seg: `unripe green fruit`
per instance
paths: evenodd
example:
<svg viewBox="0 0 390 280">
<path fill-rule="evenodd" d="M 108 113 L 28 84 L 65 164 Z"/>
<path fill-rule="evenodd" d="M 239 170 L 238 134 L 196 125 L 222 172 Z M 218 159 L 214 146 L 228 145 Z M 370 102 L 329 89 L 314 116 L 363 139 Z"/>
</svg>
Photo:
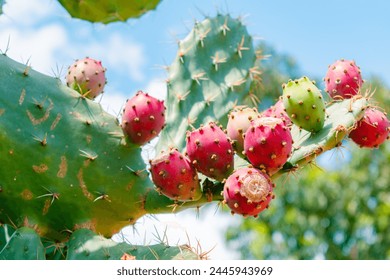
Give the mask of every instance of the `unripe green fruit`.
<svg viewBox="0 0 390 280">
<path fill-rule="evenodd" d="M 300 128 L 312 132 L 317 132 L 323 129 L 325 117 L 325 104 L 320 91 L 315 85 L 315 84 L 306 77 L 301 78 L 293 81 L 291 80 L 286 84 L 283 85 L 283 101 L 286 111 L 292 122 Z"/>
</svg>

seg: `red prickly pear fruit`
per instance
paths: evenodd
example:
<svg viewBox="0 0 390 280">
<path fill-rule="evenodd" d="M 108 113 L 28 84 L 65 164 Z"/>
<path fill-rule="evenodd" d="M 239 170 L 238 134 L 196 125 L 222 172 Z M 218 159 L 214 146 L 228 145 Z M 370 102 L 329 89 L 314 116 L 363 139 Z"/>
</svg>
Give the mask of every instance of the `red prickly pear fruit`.
<svg viewBox="0 0 390 280">
<path fill-rule="evenodd" d="M 261 117 L 270 117 L 279 118 L 283 120 L 284 124 L 288 127 L 292 126 L 292 122 L 287 113 L 286 112 L 283 101 L 282 99 L 279 99 L 275 104 L 260 114 Z"/>
<path fill-rule="evenodd" d="M 383 143 L 388 139 L 389 139 L 390 123 L 385 113 L 376 109 L 368 108 L 365 112 L 363 118 L 356 123 L 356 127 L 350 132 L 349 136 L 355 143 L 361 147 L 370 148 L 376 148 Z"/>
<path fill-rule="evenodd" d="M 230 112 L 228 117 L 227 130 L 227 135 L 233 142 L 233 146 L 238 155 L 242 156 L 243 149 L 243 144 L 244 140 L 243 135 L 249 127 L 251 125 L 251 121 L 255 119 L 260 117 L 258 112 L 256 108 L 242 107 L 238 107 Z"/>
<path fill-rule="evenodd" d="M 328 67 L 328 70 L 324 79 L 325 85 L 325 90 L 332 98 L 339 97 L 345 99 L 350 98 L 358 93 L 363 82 L 360 69 L 355 63 L 354 61 L 341 59 L 342 60 L 338 60 Z"/>
<path fill-rule="evenodd" d="M 171 149 L 167 152 L 163 152 L 156 158 L 150 161 L 150 169 L 153 181 L 156 186 L 158 191 L 168 197 L 176 201 L 197 201 L 202 195 L 202 193 L 196 169 L 191 164 L 190 160 L 179 152 L 177 149 Z"/>
<path fill-rule="evenodd" d="M 163 128 L 165 124 L 165 110 L 164 101 L 159 100 L 139 90 L 132 98 L 127 100 L 122 116 L 122 129 L 132 143 L 139 145 L 143 145 L 157 136 Z"/>
<path fill-rule="evenodd" d="M 206 125 L 187 133 L 186 140 L 186 148 L 187 154 L 193 164 L 199 172 L 211 178 L 221 181 L 226 178 L 227 178 L 234 168 L 234 157 L 233 148 L 229 138 L 227 136 L 219 126 L 213 122 L 211 122 Z"/>
<path fill-rule="evenodd" d="M 74 61 L 76 62 L 68 68 L 68 72 L 66 78 L 66 82 L 67 86 L 77 91 L 82 95 L 90 99 L 93 99 L 103 92 L 106 83 L 106 79 L 105 75 L 106 69 L 102 66 L 101 62 L 87 57 L 86 58 Z"/>
<path fill-rule="evenodd" d="M 224 201 L 229 207 L 232 213 L 240 214 L 246 216 L 252 216 L 257 217 L 258 214 L 268 207 L 271 200 L 274 196 L 273 191 L 274 185 L 267 174 L 255 168 L 242 168 L 237 170 L 229 176 L 224 185 L 223 193 Z"/>
<path fill-rule="evenodd" d="M 272 174 L 281 169 L 286 162 L 291 153 L 293 140 L 290 130 L 286 127 L 281 119 L 270 117 L 262 117 L 252 122 L 252 124 L 245 133 L 244 140 L 244 151 L 249 161 L 254 167 L 259 168 L 265 171 L 269 174 Z"/>
</svg>

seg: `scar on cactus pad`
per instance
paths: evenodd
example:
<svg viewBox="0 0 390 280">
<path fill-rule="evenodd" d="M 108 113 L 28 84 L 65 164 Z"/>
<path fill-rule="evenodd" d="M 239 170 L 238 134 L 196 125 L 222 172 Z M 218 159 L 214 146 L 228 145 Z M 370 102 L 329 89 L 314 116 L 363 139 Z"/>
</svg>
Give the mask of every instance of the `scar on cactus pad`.
<svg viewBox="0 0 390 280">
<path fill-rule="evenodd" d="M 102 93 L 105 85 L 107 81 L 105 75 L 106 69 L 102 65 L 101 61 L 86 57 L 85 59 L 76 60 L 75 63 L 69 66 L 66 78 L 67 87 L 68 86 L 77 91 L 82 95 L 90 99 L 95 99 L 98 95 Z"/>
<path fill-rule="evenodd" d="M 303 129 L 313 133 L 320 131 L 324 125 L 325 115 L 325 104 L 320 91 L 313 82 L 308 79 L 308 77 L 304 77 L 294 80 L 290 80 L 287 84 L 283 84 L 283 103 L 289 117 L 294 124 Z"/>
</svg>

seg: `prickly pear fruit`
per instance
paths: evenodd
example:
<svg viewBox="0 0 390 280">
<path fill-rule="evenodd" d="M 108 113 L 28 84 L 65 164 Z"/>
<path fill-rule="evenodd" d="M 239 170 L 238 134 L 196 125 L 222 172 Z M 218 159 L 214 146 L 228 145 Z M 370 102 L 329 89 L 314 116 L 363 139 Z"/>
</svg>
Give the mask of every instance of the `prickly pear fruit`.
<svg viewBox="0 0 390 280">
<path fill-rule="evenodd" d="M 267 174 L 255 168 L 242 168 L 237 170 L 229 176 L 224 185 L 223 193 L 224 201 L 229 207 L 231 210 L 232 214 L 237 213 L 246 216 L 252 216 L 257 217 L 258 214 L 267 208 L 272 198 L 274 197 L 273 192 L 274 185 Z"/>
<path fill-rule="evenodd" d="M 190 132 L 187 132 L 186 141 L 186 149 L 188 156 L 198 171 L 211 178 L 221 181 L 229 176 L 234 167 L 234 157 L 233 148 L 229 138 L 227 136 L 219 126 L 213 122 L 210 123 Z"/>
<path fill-rule="evenodd" d="M 251 125 L 251 121 L 257 118 L 259 118 L 259 114 L 256 108 L 243 107 L 239 107 L 234 109 L 229 113 L 227 127 L 227 134 L 229 138 L 233 141 L 233 146 L 238 155 L 242 156 L 243 148 L 243 144 L 244 140 L 243 135 L 249 127 Z"/>
<path fill-rule="evenodd" d="M 357 122 L 356 126 L 357 127 L 350 132 L 349 136 L 355 143 L 361 147 L 372 148 L 376 148 L 383 143 L 387 139 L 389 139 L 390 123 L 385 113 L 376 109 L 369 108 L 365 110 L 363 118 Z"/>
<path fill-rule="evenodd" d="M 291 153 L 293 140 L 289 128 L 286 127 L 281 119 L 269 117 L 262 117 L 252 122 L 251 126 L 247 130 L 244 137 L 244 151 L 249 161 L 254 167 L 259 168 L 265 171 L 269 174 L 272 174 L 281 169 L 286 162 Z"/>
<path fill-rule="evenodd" d="M 271 117 L 278 118 L 282 119 L 285 125 L 289 127 L 292 125 L 292 122 L 285 110 L 285 109 L 282 98 L 281 100 L 280 98 L 276 103 L 266 110 L 259 115 L 262 117 Z"/>
<path fill-rule="evenodd" d="M 172 148 L 167 152 L 163 152 L 156 158 L 150 161 L 150 169 L 153 181 L 156 186 L 158 191 L 168 197 L 176 201 L 189 201 L 198 200 L 202 195 L 202 193 L 196 169 L 191 164 L 190 160 L 179 152 L 178 150 Z"/>
<path fill-rule="evenodd" d="M 346 60 L 342 59 L 338 60 L 328 67 L 328 70 L 324 79 L 325 85 L 325 91 L 333 98 L 337 97 L 346 98 L 350 98 L 358 93 L 361 86 L 363 82 L 360 69 L 353 60 Z"/>
<path fill-rule="evenodd" d="M 127 100 L 122 116 L 122 129 L 130 141 L 138 145 L 142 145 L 148 142 L 157 136 L 163 128 L 165 124 L 165 110 L 164 101 L 159 100 L 139 90 L 132 98 Z"/>
<path fill-rule="evenodd" d="M 93 99 L 103 92 L 106 81 L 105 73 L 106 69 L 102 65 L 101 61 L 98 61 L 87 57 L 87 58 L 76 60 L 73 65 L 69 66 L 68 71 L 66 78 L 66 82 L 67 86 L 77 91 L 82 95 L 90 99 Z"/>
<path fill-rule="evenodd" d="M 293 123 L 299 127 L 310 132 L 317 132 L 323 128 L 325 117 L 325 104 L 320 91 L 315 85 L 315 84 L 306 77 L 301 78 L 293 81 L 291 80 L 286 84 L 283 85 L 283 103 L 287 113 Z"/>
</svg>

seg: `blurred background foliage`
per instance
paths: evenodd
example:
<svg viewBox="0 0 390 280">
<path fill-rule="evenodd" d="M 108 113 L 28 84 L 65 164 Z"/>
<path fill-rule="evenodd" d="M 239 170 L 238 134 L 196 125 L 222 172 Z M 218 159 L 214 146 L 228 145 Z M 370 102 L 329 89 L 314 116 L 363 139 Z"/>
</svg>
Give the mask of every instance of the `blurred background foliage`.
<svg viewBox="0 0 390 280">
<path fill-rule="evenodd" d="M 259 215 L 257 219 L 249 218 L 241 220 L 240 224 L 230 226 L 226 233 L 227 247 L 240 252 L 241 259 L 390 259 L 390 145 L 389 140 L 376 150 L 361 149 L 351 141 L 345 140 L 342 146 L 319 157 L 316 162 L 304 168 L 276 179 L 276 199 L 272 201 L 269 209 Z M 269 55 L 268 59 L 263 60 L 259 66 L 262 72 L 262 85 L 255 94 L 261 99 L 260 109 L 267 107 L 275 101 L 281 93 L 281 84 L 290 78 L 294 79 L 302 75 L 298 63 L 290 56 L 279 53 L 269 45 L 261 44 L 259 49 L 263 55 Z M 375 91 L 373 102 L 390 113 L 390 90 L 379 77 L 365 77 L 362 69 L 365 80 L 364 90 Z M 323 89 L 322 77 L 308 77 L 316 80 L 318 88 Z"/>
</svg>

